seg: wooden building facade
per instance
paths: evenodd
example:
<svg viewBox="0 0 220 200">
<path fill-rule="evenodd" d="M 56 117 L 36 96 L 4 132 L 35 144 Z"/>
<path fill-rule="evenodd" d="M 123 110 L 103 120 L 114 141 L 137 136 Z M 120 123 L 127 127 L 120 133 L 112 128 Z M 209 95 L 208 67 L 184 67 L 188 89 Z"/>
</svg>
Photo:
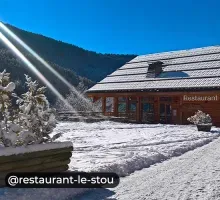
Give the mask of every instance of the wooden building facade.
<svg viewBox="0 0 220 200">
<path fill-rule="evenodd" d="M 87 91 L 88 96 L 93 98 L 93 102 L 102 98 L 102 110 L 105 115 L 109 115 L 123 117 L 127 117 L 131 122 L 148 123 L 184 124 L 188 124 L 187 118 L 193 115 L 197 110 L 201 110 L 206 113 L 210 114 L 213 120 L 213 125 L 220 126 L 220 46 L 213 46 L 211 47 L 201 48 L 195 49 L 138 56 L 105 78 Z"/>
</svg>

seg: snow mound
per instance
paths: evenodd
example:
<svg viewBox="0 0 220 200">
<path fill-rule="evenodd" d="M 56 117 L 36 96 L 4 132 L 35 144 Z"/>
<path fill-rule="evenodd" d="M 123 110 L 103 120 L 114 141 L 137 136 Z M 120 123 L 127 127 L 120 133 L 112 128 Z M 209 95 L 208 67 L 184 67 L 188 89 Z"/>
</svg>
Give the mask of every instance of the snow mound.
<svg viewBox="0 0 220 200">
<path fill-rule="evenodd" d="M 117 163 L 113 163 L 112 165 L 108 165 L 100 167 L 97 171 L 102 172 L 115 172 L 122 177 L 130 174 L 137 170 L 140 170 L 144 168 L 148 167 L 153 164 L 160 162 L 163 160 L 167 159 L 165 155 L 161 154 L 158 153 L 153 155 L 142 157 L 144 156 L 135 156 L 131 158 L 126 160 L 120 161 Z"/>
<path fill-rule="evenodd" d="M 195 143 L 194 143 L 190 146 L 185 146 L 177 148 L 176 149 L 169 152 L 169 154 L 154 153 L 150 152 L 148 154 L 140 156 L 132 156 L 132 157 L 125 160 L 121 160 L 117 162 L 110 165 L 106 165 L 101 167 L 96 170 L 98 172 L 116 172 L 120 177 L 126 176 L 138 170 L 149 167 L 154 164 L 161 162 L 175 156 L 179 156 L 184 153 L 191 150 L 204 145 L 207 144 L 213 140 L 211 139 L 202 139 L 204 140 L 199 140 Z"/>
</svg>

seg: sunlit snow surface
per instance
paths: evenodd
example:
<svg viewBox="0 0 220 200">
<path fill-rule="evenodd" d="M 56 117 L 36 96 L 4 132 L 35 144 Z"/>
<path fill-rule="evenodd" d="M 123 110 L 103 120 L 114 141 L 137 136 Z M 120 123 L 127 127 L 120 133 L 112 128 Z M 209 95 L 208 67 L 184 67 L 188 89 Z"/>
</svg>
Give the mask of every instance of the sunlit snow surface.
<svg viewBox="0 0 220 200">
<path fill-rule="evenodd" d="M 181 154 L 211 141 L 219 135 L 217 128 L 212 128 L 212 133 L 198 132 L 195 126 L 162 125 L 160 124 L 151 125 L 147 124 L 130 124 L 111 122 L 106 121 L 104 122 L 94 123 L 72 122 L 60 122 L 54 132 L 54 133 L 64 133 L 57 141 L 71 141 L 74 147 L 73 154 L 69 168 L 73 171 L 112 171 L 117 173 L 122 176 L 126 176 L 133 172 L 150 166 L 151 165 Z M 65 199 L 83 191 L 82 189 L 0 189 L 0 199 L 55 199 Z"/>
<path fill-rule="evenodd" d="M 96 171 L 113 171 L 118 173 L 121 175 L 127 175 L 134 171 L 147 167 L 151 164 L 183 153 L 191 149 L 209 142 L 219 134 L 214 132 L 218 130 L 214 128 L 212 133 L 198 132 L 196 126 L 187 126 L 165 125 L 159 124 L 155 125 L 143 124 L 130 124 L 111 122 L 102 122 L 90 124 L 86 124 L 81 122 L 77 123 L 71 123 L 67 122 L 65 123 L 60 123 L 57 127 L 55 132 L 63 132 L 63 134 L 59 141 L 64 141 L 68 140 L 73 142 L 74 149 L 72 159 L 70 165 L 69 164 L 71 170 Z"/>
</svg>

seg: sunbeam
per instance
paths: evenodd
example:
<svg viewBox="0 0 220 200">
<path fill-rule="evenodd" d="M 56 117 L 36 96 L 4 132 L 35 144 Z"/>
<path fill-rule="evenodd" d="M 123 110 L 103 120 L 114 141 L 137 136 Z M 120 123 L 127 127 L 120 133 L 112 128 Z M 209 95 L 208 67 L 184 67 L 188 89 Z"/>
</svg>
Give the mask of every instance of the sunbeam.
<svg viewBox="0 0 220 200">
<path fill-rule="evenodd" d="M 29 68 L 30 70 L 34 72 L 41 81 L 55 94 L 58 98 L 64 102 L 66 106 L 68 106 L 71 110 L 76 112 L 72 107 L 63 97 L 49 81 L 43 76 L 29 60 L 13 45 L 0 31 L 0 38 L 4 43 L 6 45 L 24 62 Z"/>
<path fill-rule="evenodd" d="M 87 100 L 87 99 L 83 97 L 83 95 L 78 92 L 73 85 L 72 85 L 61 75 L 55 70 L 42 58 L 32 49 L 16 35 L 1 22 L 0 23 L 0 28 L 1 28 L 9 35 L 15 40 L 24 48 L 30 53 L 39 61 L 50 71 L 59 79 L 72 91 L 76 94 L 79 98 L 87 103 L 89 104 L 87 105 L 91 105 L 91 102 Z"/>
</svg>

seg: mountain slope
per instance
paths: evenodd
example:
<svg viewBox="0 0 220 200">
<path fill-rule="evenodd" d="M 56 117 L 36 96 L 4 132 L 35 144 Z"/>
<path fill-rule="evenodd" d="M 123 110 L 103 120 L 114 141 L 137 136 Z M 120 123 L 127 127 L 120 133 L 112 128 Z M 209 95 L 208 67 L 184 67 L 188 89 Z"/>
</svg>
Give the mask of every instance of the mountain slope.
<svg viewBox="0 0 220 200">
<path fill-rule="evenodd" d="M 79 47 L 49 38 L 41 35 L 32 33 L 22 30 L 10 25 L 6 26 L 11 30 L 41 56 L 46 60 L 57 64 L 65 68 L 73 70 L 78 75 L 86 77 L 91 80 L 96 82 L 101 80 L 107 75 L 111 73 L 121 66 L 135 57 L 135 55 L 127 55 L 105 54 L 100 54 L 90 51 L 85 50 Z"/>
<path fill-rule="evenodd" d="M 88 51 L 73 45 L 65 43 L 40 35 L 28 32 L 9 25 L 6 26 L 11 30 L 21 39 L 26 43 L 44 59 L 70 83 L 75 86 L 77 86 L 82 83 L 88 88 L 94 85 L 98 81 L 104 78 L 108 74 L 112 72 L 126 62 L 132 59 L 135 55 L 130 55 L 98 54 L 94 52 Z M 17 86 L 16 90 L 18 94 L 23 93 L 25 89 L 24 80 L 24 74 L 28 74 L 42 83 L 16 55 L 0 40 L 0 71 L 6 70 L 6 71 L 11 73 L 12 80 L 16 80 Z M 42 64 L 19 45 L 1 29 L 0 30 L 35 66 L 56 88 L 64 97 L 69 92 L 69 88 L 66 86 L 45 68 Z M 56 97 L 49 91 L 47 91 L 47 95 L 50 102 L 53 103 L 56 101 Z"/>
<path fill-rule="evenodd" d="M 20 95 L 20 94 L 24 93 L 25 89 L 25 78 L 24 74 L 26 74 L 30 75 L 33 79 L 38 80 L 38 81 L 42 86 L 43 84 L 33 72 L 18 58 L 9 50 L 5 49 L 0 49 L 0 72 L 2 72 L 5 68 L 7 72 L 11 73 L 11 80 L 13 80 L 16 84 L 16 93 Z M 52 74 L 34 58 L 29 54 L 24 54 L 27 59 L 31 61 L 34 65 L 47 79 L 61 94 L 65 96 L 69 92 L 69 88 L 66 86 L 58 79 Z M 81 83 L 87 87 L 91 87 L 94 83 L 94 82 L 84 77 L 79 76 L 75 74 L 72 70 L 63 68 L 58 65 L 54 63 L 50 62 L 49 64 L 57 71 L 70 83 L 76 87 L 77 86 Z M 52 94 L 50 90 L 47 90 L 47 94 L 46 94 L 49 100 L 52 104 L 56 102 L 56 97 Z"/>
</svg>

